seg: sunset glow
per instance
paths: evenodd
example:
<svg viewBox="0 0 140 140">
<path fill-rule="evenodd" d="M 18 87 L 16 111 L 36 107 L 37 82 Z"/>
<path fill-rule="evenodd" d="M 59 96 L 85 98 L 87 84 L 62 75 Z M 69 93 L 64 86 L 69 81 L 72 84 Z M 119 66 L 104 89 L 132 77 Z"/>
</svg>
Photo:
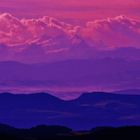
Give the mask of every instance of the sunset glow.
<svg viewBox="0 0 140 140">
<path fill-rule="evenodd" d="M 140 14 L 140 1 L 138 0 L 113 0 L 115 1 L 109 0 L 101 0 L 95 1 L 97 0 L 86 0 L 88 1 L 82 0 L 72 0 L 68 1 L 64 0 L 18 0 L 12 0 L 12 4 L 10 0 L 1 0 L 0 3 L 0 11 L 3 12 L 7 12 L 11 13 L 16 16 L 21 17 L 40 17 L 46 15 L 55 17 L 63 19 L 67 19 L 71 20 L 72 19 L 76 20 L 78 19 L 82 20 L 86 20 L 98 18 L 104 18 L 113 16 L 124 15 L 136 18 L 139 18 Z"/>
</svg>

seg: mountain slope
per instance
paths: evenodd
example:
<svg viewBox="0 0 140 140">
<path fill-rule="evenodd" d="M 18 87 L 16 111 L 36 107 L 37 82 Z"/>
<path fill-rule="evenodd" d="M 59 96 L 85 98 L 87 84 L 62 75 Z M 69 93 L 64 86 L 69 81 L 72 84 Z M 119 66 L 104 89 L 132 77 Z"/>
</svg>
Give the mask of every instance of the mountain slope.
<svg viewBox="0 0 140 140">
<path fill-rule="evenodd" d="M 139 101 L 140 99 L 140 95 L 119 95 L 108 93 L 99 93 L 86 93 L 82 95 L 78 98 L 74 100 L 68 101 L 64 101 L 50 95 L 41 93 L 42 94 L 21 95 L 5 94 L 0 94 L 0 122 L 2 123 L 9 124 L 16 127 L 29 127 L 40 124 L 55 125 L 67 126 L 74 129 L 88 129 L 92 127 L 99 126 L 107 126 L 112 125 L 110 126 L 127 125 L 139 125 L 140 119 L 140 111 L 139 113 L 140 105 Z"/>
</svg>

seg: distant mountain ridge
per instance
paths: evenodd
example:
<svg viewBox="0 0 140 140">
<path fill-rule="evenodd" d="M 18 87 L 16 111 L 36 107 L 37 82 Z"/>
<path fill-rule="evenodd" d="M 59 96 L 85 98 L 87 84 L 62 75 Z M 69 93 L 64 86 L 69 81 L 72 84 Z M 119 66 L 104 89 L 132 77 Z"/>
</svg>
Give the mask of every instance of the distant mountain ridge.
<svg viewBox="0 0 140 140">
<path fill-rule="evenodd" d="M 24 50 L 20 52 L 18 51 L 16 51 L 13 53 L 10 48 L 1 44 L 0 45 L 0 62 L 5 61 L 18 61 L 18 62 L 30 64 L 35 63 L 49 63 L 61 61 L 65 61 L 73 59 L 77 60 L 82 59 L 96 59 L 113 58 L 131 60 L 140 60 L 140 48 L 138 48 L 134 46 L 126 46 L 128 47 L 123 46 L 118 48 L 110 49 L 103 49 L 99 50 L 94 47 L 89 47 L 87 43 L 84 40 L 80 39 L 81 43 L 80 43 L 76 45 L 72 45 L 66 46 L 68 45 L 62 45 L 64 48 L 55 48 L 47 52 L 47 54 L 45 54 L 45 52 L 41 46 L 37 45 L 30 45 Z M 103 47 L 104 45 L 102 44 L 101 46 Z"/>
<path fill-rule="evenodd" d="M 53 63 L 25 64 L 13 61 L 0 62 L 0 86 L 9 87 L 11 86 L 16 87 L 24 86 L 31 87 L 38 87 L 40 86 L 48 88 L 51 87 L 82 87 L 93 86 L 95 89 L 99 87 L 99 88 L 106 89 L 126 89 L 130 88 L 132 89 L 136 89 L 140 87 L 140 61 L 136 60 L 137 61 L 129 61 L 121 59 L 116 58 L 101 58 L 103 59 L 98 59 L 72 60 L 62 61 Z"/>
<path fill-rule="evenodd" d="M 134 95 L 139 95 L 140 93 L 140 89 L 125 89 L 127 90 L 122 90 L 116 91 L 113 93 L 120 94 L 126 94 L 129 95 L 127 94 L 131 95 L 133 94 Z"/>
</svg>

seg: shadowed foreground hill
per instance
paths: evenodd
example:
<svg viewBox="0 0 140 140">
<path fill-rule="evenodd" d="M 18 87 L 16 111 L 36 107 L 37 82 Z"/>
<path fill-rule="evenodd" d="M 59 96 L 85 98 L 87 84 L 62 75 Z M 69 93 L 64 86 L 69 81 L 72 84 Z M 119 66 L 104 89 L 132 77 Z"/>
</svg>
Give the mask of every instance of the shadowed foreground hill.
<svg viewBox="0 0 140 140">
<path fill-rule="evenodd" d="M 83 129 L 83 130 L 98 126 L 131 126 L 140 125 L 140 95 L 123 95 L 115 94 L 100 92 L 95 92 L 91 93 L 86 93 L 82 95 L 78 98 L 74 100 L 69 101 L 65 101 L 55 97 L 49 94 L 43 93 L 34 94 L 26 95 L 23 94 L 19 95 L 10 94 L 8 93 L 0 94 L 0 122 L 2 123 L 11 125 L 15 127 L 22 128 L 27 128 L 41 124 L 53 125 L 66 126 L 71 128 L 75 130 L 79 130 Z"/>
<path fill-rule="evenodd" d="M 38 126 L 28 129 L 18 129 L 10 127 L 10 126 L 0 124 L 0 139 L 3 140 L 11 140 L 9 139 L 16 140 L 59 140 L 57 139 L 64 140 L 106 140 L 104 139 L 111 140 L 129 140 L 127 139 L 139 140 L 140 138 L 140 127 L 121 127 L 117 128 L 109 127 L 101 127 L 95 128 L 91 130 L 87 131 L 75 131 L 75 132 L 68 128 L 59 126 L 48 126 L 42 125 Z"/>
</svg>

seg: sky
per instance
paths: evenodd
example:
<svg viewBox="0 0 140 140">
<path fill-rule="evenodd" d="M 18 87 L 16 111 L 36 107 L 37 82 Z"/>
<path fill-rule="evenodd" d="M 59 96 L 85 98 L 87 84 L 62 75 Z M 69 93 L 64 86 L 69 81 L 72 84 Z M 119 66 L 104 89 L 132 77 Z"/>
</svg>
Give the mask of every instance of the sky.
<svg viewBox="0 0 140 140">
<path fill-rule="evenodd" d="M 16 61 L 29 64 L 36 63 L 49 63 L 61 61 L 85 59 L 96 59 L 109 57 L 114 59 L 113 63 L 116 69 L 116 62 L 120 62 L 117 58 L 129 61 L 136 61 L 134 64 L 137 64 L 137 62 L 140 58 L 139 51 L 140 53 L 140 0 L 0 0 L 0 61 Z M 118 77 L 109 76 L 104 78 L 99 87 L 103 87 L 102 83 L 108 83 L 103 80 L 108 78 L 112 79 L 111 83 L 115 80 L 116 84 L 121 83 L 121 87 L 132 87 L 136 88 L 139 87 L 140 76 L 139 71 L 140 65 L 136 66 L 136 70 L 133 70 L 133 65 L 126 62 L 126 66 L 128 65 L 132 70 L 128 71 L 126 69 L 121 71 L 122 76 L 120 77 L 119 82 L 117 81 Z M 5 75 L 8 75 L 2 73 L 4 76 L 0 81 L 4 80 L 3 83 L 8 85 L 10 81 L 15 81 L 12 79 L 5 81 Z M 119 68 L 110 72 L 117 72 L 111 74 L 117 75 L 122 66 L 122 62 L 118 67 Z M 86 85 L 90 86 L 90 78 L 89 71 L 87 71 L 85 79 L 89 80 L 89 84 Z M 23 82 L 31 85 L 32 77 Z M 106 86 L 112 89 L 117 85 L 108 85 Z M 41 76 L 38 76 L 36 81 L 40 81 Z M 83 72 L 80 77 L 84 77 L 85 72 Z M 107 75 L 108 70 L 102 73 Z M 64 81 L 69 81 L 64 77 Z M 16 79 L 25 79 L 20 77 L 19 77 Z M 74 81 L 70 83 L 70 84 L 76 81 L 74 76 Z M 55 77 L 49 80 L 51 81 L 56 77 L 52 74 Z M 95 77 L 91 81 L 97 78 L 95 74 Z M 61 78 L 57 80 L 61 82 Z M 17 80 L 15 84 L 21 80 Z M 102 64 L 104 67 L 104 60 Z M 100 74 L 96 75 L 100 77 Z M 56 83 L 57 79 L 54 83 Z"/>
<path fill-rule="evenodd" d="M 81 21 L 88 20 L 97 19 L 121 15 L 124 15 L 135 18 L 139 18 L 140 16 L 140 0 L 91 0 L 64 0 L 0 0 L 0 12 L 8 12 L 16 16 L 23 18 L 23 17 L 28 18 L 44 16 L 44 15 L 51 16 L 58 18 L 71 20 L 75 21 L 77 20 Z"/>
</svg>

